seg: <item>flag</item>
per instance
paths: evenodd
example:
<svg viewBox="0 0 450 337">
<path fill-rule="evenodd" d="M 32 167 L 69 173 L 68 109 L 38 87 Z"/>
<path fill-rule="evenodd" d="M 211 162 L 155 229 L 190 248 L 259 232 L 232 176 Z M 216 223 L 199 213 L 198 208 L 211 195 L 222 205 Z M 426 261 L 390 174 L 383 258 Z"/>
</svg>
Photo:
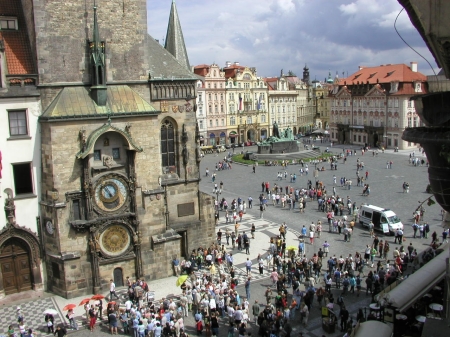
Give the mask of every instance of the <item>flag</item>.
<svg viewBox="0 0 450 337">
<path fill-rule="evenodd" d="M 239 94 L 239 105 L 238 110 L 240 111 L 244 110 L 242 108 L 242 97 L 240 92 Z"/>
<path fill-rule="evenodd" d="M 262 98 L 262 94 L 260 94 L 259 99 L 257 105 L 257 109 L 258 111 L 261 110 L 261 104 Z"/>
</svg>

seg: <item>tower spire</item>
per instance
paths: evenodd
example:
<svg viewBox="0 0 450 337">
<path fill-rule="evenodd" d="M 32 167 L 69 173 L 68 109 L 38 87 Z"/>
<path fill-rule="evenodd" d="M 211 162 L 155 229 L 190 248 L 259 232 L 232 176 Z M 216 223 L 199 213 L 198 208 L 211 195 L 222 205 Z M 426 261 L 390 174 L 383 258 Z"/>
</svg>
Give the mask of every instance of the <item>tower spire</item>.
<svg viewBox="0 0 450 337">
<path fill-rule="evenodd" d="M 175 0 L 172 0 L 171 8 L 165 42 L 164 48 L 170 52 L 178 61 L 181 64 L 191 71 L 187 52 L 179 18 L 176 7 Z"/>
<path fill-rule="evenodd" d="M 95 0 L 94 1 L 94 16 L 93 37 L 92 41 L 89 41 L 90 56 L 91 74 L 91 96 L 94 101 L 100 106 L 106 106 L 107 95 L 105 63 L 105 42 L 100 40 L 99 30 L 97 16 L 97 6 Z"/>
</svg>

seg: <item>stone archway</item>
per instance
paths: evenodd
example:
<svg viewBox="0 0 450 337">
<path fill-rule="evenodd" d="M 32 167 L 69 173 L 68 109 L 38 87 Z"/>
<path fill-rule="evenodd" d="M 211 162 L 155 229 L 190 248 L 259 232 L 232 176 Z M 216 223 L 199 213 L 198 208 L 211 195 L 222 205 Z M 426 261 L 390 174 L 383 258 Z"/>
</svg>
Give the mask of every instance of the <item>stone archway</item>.
<svg viewBox="0 0 450 337">
<path fill-rule="evenodd" d="M 0 299 L 6 295 L 32 289 L 37 290 L 43 289 L 43 283 L 40 268 L 41 263 L 40 254 L 40 248 L 39 241 L 35 233 L 28 229 L 15 224 L 8 224 L 0 233 Z"/>
<path fill-rule="evenodd" d="M 249 129 L 247 132 L 247 141 L 256 141 L 257 134 L 255 130 L 256 129 Z"/>
</svg>

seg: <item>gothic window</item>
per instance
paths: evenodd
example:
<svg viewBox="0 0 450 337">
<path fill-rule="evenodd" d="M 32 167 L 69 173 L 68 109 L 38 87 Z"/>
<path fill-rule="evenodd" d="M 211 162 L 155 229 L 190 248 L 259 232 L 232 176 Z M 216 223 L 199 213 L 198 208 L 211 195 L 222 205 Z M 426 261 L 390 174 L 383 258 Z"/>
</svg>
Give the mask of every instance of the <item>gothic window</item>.
<svg viewBox="0 0 450 337">
<path fill-rule="evenodd" d="M 175 130 L 174 125 L 171 121 L 166 119 L 162 122 L 161 127 L 161 151 L 163 172 L 167 173 L 170 172 L 175 172 L 176 159 L 175 142 Z"/>
</svg>

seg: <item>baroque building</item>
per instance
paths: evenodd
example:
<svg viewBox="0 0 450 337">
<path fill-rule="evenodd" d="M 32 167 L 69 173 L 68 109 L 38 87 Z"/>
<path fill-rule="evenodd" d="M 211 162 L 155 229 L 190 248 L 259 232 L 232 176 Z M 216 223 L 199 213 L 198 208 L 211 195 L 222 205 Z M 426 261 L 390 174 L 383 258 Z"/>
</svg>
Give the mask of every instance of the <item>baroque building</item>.
<svg viewBox="0 0 450 337">
<path fill-rule="evenodd" d="M 245 142 L 256 142 L 266 139 L 269 135 L 270 123 L 267 108 L 267 86 L 263 79 L 257 76 L 256 68 L 251 68 L 240 66 L 239 62 L 232 63 L 228 62 L 223 70 L 225 74 L 228 111 L 228 135 L 231 139 L 230 142 L 239 144 Z"/>
<path fill-rule="evenodd" d="M 407 149 L 415 147 L 414 143 L 403 141 L 401 136 L 405 128 L 419 126 L 421 122 L 415 110 L 414 103 L 410 98 L 415 95 L 427 93 L 426 76 L 417 71 L 417 62 L 411 62 L 410 66 L 403 64 L 389 64 L 376 67 L 359 67 L 358 71 L 346 78 L 340 80 L 330 92 L 331 98 L 330 132 L 332 141 L 344 144 L 366 145 L 373 147 L 397 147 L 401 149 Z"/>
<path fill-rule="evenodd" d="M 68 298 L 107 290 L 110 278 L 119 286 L 124 284 L 126 276 L 150 280 L 173 275 L 172 260 L 175 256 L 187 257 L 191 250 L 201 246 L 214 235 L 212 198 L 199 191 L 199 132 L 195 118 L 197 77 L 190 71 L 187 56 L 172 55 L 173 50 L 185 49 L 183 39 L 175 39 L 164 48 L 147 33 L 146 0 L 130 0 L 119 10 L 114 2 L 102 1 L 84 3 L 37 1 L 23 2 L 32 15 L 25 18 L 32 51 L 36 59 L 42 114 L 39 118 L 42 150 L 42 165 L 39 201 L 40 260 L 32 260 L 33 248 L 19 237 L 30 262 L 37 265 L 39 275 L 31 274 L 31 284 L 37 283 L 44 274 L 47 290 Z M 168 35 L 180 33 L 172 19 L 176 4 L 172 3 Z M 26 211 L 16 206 L 15 213 Z"/>
<path fill-rule="evenodd" d="M 202 88 L 198 92 L 198 116 L 203 118 L 203 113 L 204 111 L 207 133 L 204 144 L 207 145 L 224 145 L 228 143 L 229 136 L 227 136 L 226 111 L 227 106 L 226 101 L 225 74 L 216 63 L 211 65 L 200 65 L 194 67 L 194 73 L 202 77 L 203 79 Z M 200 130 L 203 125 L 199 119 Z M 202 112 L 200 116 L 200 108 Z"/>
<path fill-rule="evenodd" d="M 293 134 L 297 134 L 297 92 L 295 86 L 295 82 L 289 80 L 282 72 L 280 77 L 264 78 L 268 88 L 269 115 L 271 126 L 276 122 L 280 131 L 289 128 L 293 130 Z"/>
</svg>

